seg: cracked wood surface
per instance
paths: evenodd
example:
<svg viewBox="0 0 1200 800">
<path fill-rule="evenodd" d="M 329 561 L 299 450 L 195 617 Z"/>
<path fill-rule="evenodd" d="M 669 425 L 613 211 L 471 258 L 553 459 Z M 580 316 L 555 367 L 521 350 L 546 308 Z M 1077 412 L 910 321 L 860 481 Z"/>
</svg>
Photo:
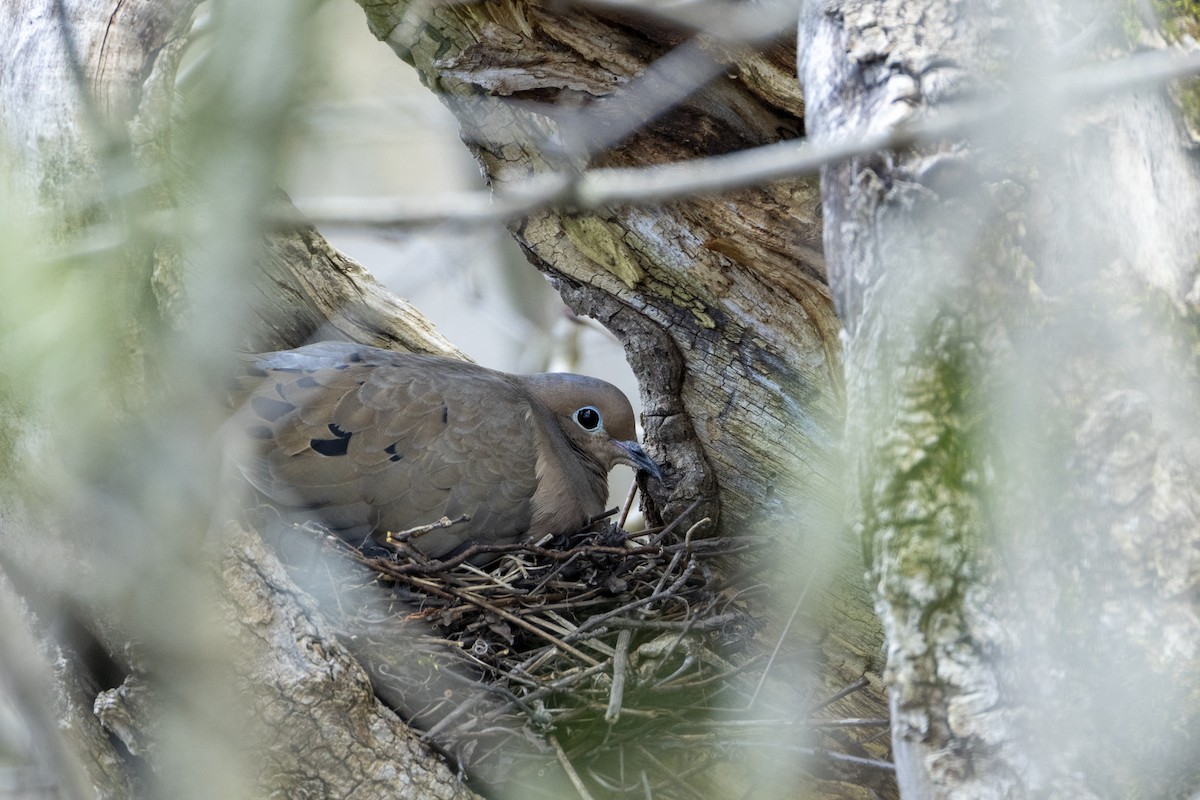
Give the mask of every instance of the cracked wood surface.
<svg viewBox="0 0 1200 800">
<path fill-rule="evenodd" d="M 842 405 L 838 334 L 821 251 L 821 210 L 814 179 L 794 179 L 655 205 L 540 210 L 510 224 L 515 239 L 576 311 L 595 317 L 619 337 L 641 386 L 648 446 L 676 488 L 663 504 L 667 519 L 700 498 L 698 516 L 719 517 L 718 534 L 752 532 L 778 540 L 786 575 L 766 570 L 777 592 L 767 637 L 778 633 L 806 564 L 829 557 L 837 574 L 814 614 L 824 631 L 825 687 L 833 692 L 877 667 L 881 641 L 861 579 L 861 559 L 853 540 L 839 533 Z M 527 176 L 556 171 L 570 175 L 587 168 L 648 166 L 731 152 L 804 135 L 803 106 L 797 87 L 791 35 L 758 47 L 706 43 L 705 58 L 689 61 L 687 33 L 622 11 L 554 10 L 549 4 L 511 1 L 469 5 L 362 2 L 372 31 L 404 58 L 459 119 L 463 138 L 498 193 Z M 658 59 L 668 57 L 689 64 L 717 64 L 710 77 L 685 94 L 659 71 Z M 847 699 L 863 717 L 881 712 L 879 693 L 864 692 Z M 674 91 L 685 96 L 666 111 L 654 104 Z"/>
</svg>

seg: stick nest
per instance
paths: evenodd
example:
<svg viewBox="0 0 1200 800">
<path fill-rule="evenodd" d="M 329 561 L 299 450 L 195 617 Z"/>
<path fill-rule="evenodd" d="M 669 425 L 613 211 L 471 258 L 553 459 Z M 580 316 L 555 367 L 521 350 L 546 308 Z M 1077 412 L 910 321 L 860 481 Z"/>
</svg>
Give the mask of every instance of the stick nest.
<svg viewBox="0 0 1200 800">
<path fill-rule="evenodd" d="M 706 520 L 685 531 L 670 527 L 631 537 L 615 525 L 547 545 L 496 545 L 473 549 L 449 561 L 431 562 L 401 543 L 394 554 L 373 558 L 338 542 L 389 593 L 388 613 L 362 611 L 349 633 L 351 648 L 368 669 L 379 693 L 474 780 L 476 790 L 495 788 L 530 796 L 561 797 L 566 790 L 584 797 L 720 797 L 721 765 L 746 760 L 743 749 L 775 745 L 788 736 L 796 745 L 798 719 L 789 720 L 790 733 L 745 723 L 750 712 L 774 656 L 759 640 L 763 585 L 740 589 L 724 577 L 730 564 L 745 564 L 764 545 L 752 538 L 701 538 Z M 833 758 L 834 781 L 851 788 L 890 782 L 885 763 L 854 740 L 847 754 L 806 747 L 786 757 L 796 765 L 814 753 Z M 485 552 L 499 558 L 485 568 L 470 565 Z M 358 602 L 349 590 L 337 598 L 346 608 Z M 874 720 L 864 737 L 885 729 L 886 720 Z M 546 780 L 552 770 L 573 786 Z M 810 706 L 813 711 L 831 705 L 838 697 Z M 830 796 L 861 796 L 840 790 Z"/>
</svg>

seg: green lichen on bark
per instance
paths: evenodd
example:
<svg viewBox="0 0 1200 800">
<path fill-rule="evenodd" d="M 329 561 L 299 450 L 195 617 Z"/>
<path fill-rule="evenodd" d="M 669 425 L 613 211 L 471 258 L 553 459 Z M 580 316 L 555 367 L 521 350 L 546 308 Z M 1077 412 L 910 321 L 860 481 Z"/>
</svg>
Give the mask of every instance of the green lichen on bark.
<svg viewBox="0 0 1200 800">
<path fill-rule="evenodd" d="M 961 320 L 948 313 L 933 322 L 925 342 L 895 365 L 894 393 L 885 407 L 876 407 L 884 422 L 876 447 L 876 481 L 866 482 L 865 522 L 870 544 L 867 555 L 878 577 L 891 572 L 906 585 L 915 578 L 944 596 L 958 581 L 954 565 L 963 565 L 968 545 L 963 534 L 978 529 L 979 501 L 971 491 L 980 473 L 978 439 L 978 415 L 975 411 L 972 357 L 966 349 Z"/>
<path fill-rule="evenodd" d="M 1200 0 L 1155 0 L 1154 5 L 1161 21 L 1161 25 L 1164 33 L 1170 41 L 1200 40 Z M 1200 79 L 1182 80 L 1173 85 L 1171 93 L 1181 113 L 1194 141 L 1200 141 Z"/>
<path fill-rule="evenodd" d="M 1178 41 L 1187 36 L 1194 38 L 1200 38 L 1200 3 L 1195 0 L 1154 0 L 1154 7 L 1159 16 L 1164 33 L 1173 41 Z"/>
<path fill-rule="evenodd" d="M 1143 37 L 1148 26 L 1168 42 L 1176 46 L 1200 39 L 1200 2 L 1196 0 L 1152 0 L 1154 20 L 1149 19 L 1145 5 L 1134 0 L 1125 0 L 1116 12 L 1119 26 L 1128 47 L 1137 47 L 1140 41 L 1144 47 Z M 1200 79 L 1193 78 L 1175 81 L 1169 85 L 1169 92 L 1193 141 L 1200 142 Z"/>
</svg>

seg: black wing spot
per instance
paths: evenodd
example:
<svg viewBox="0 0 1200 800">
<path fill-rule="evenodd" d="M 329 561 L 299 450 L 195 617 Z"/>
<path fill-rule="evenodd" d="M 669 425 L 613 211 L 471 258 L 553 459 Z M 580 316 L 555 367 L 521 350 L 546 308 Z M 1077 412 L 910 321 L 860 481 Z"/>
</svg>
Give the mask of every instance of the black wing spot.
<svg viewBox="0 0 1200 800">
<path fill-rule="evenodd" d="M 384 448 L 384 452 L 389 454 L 391 462 L 397 462 L 402 460 L 403 456 L 396 452 L 396 443 L 392 443 L 392 444 Z"/>
<path fill-rule="evenodd" d="M 442 413 L 442 424 L 444 425 L 448 424 L 448 406 L 445 404 L 443 404 Z"/>
<path fill-rule="evenodd" d="M 310 447 L 320 455 L 333 457 L 347 455 L 348 447 L 352 434 L 343 430 L 335 424 L 329 423 L 328 428 L 336 439 L 310 439 Z"/>
<path fill-rule="evenodd" d="M 348 355 L 348 360 L 355 363 L 363 361 L 363 356 L 361 352 L 357 351 L 353 351 Z"/>
<path fill-rule="evenodd" d="M 261 418 L 270 422 L 275 421 L 286 414 L 296 409 L 295 405 L 282 400 L 256 395 L 250 399 L 251 409 Z"/>
</svg>

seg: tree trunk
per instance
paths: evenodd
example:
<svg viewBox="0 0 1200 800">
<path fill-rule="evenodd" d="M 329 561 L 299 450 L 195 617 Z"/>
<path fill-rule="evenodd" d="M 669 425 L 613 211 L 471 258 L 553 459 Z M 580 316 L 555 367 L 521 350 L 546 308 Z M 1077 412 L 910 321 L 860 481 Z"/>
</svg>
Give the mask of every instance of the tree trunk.
<svg viewBox="0 0 1200 800">
<path fill-rule="evenodd" d="M 716 535 L 750 534 L 779 542 L 781 569 L 765 573 L 775 590 L 766 640 L 777 634 L 816 563 L 822 589 L 809 595 L 805 609 L 829 635 L 821 638 L 822 684 L 833 692 L 876 670 L 882 641 L 861 581 L 861 555 L 840 524 L 842 394 L 839 347 L 820 246 L 821 217 L 815 180 L 800 177 L 753 188 L 723 190 L 651 206 L 594 204 L 566 190 L 567 207 L 538 209 L 511 222 L 513 236 L 575 311 L 598 319 L 620 338 L 640 383 L 648 445 L 667 473 L 671 494 L 659 499 L 668 520 L 699 499 L 695 517 L 719 518 Z M 574 179 L 586 170 L 657 165 L 723 154 L 803 136 L 804 123 L 790 31 L 762 45 L 733 45 L 633 11 L 557 9 L 551 4 L 508 0 L 480 5 L 361 2 L 373 32 L 410 64 L 459 119 L 465 143 L 475 152 L 501 203 L 511 187 L 548 172 Z M 883 709 L 877 686 L 851 695 L 840 708 L 847 716 L 876 717 Z"/>
<path fill-rule="evenodd" d="M 247 64 L 259 55 L 295 52 L 309 8 L 266 3 L 223 6 L 217 13 L 240 16 L 217 29 L 218 68 L 208 70 L 210 107 L 185 108 L 186 125 L 175 127 L 176 77 L 196 2 L 25 2 L 0 9 L 0 124 L 6 159 L 6 231 L 5 364 L 5 469 L 2 507 L 4 570 L 30 605 L 7 613 L 5 623 L 33 625 L 55 670 L 24 665 L 25 653 L 4 648 L 5 700 L 54 697 L 59 731 L 31 711 L 35 747 L 21 755 L 34 765 L 27 791 L 65 797 L 227 797 L 274 793 L 289 797 L 473 797 L 463 782 L 374 695 L 366 674 L 256 536 L 234 527 L 206 529 L 214 501 L 215 387 L 239 338 L 256 348 L 296 346 L 317 332 L 424 350 L 452 350 L 412 308 L 385 293 L 362 268 L 334 252 L 311 229 L 280 234 L 261 245 L 259 211 L 275 193 L 268 177 L 280 118 L 289 108 L 293 70 L 264 71 Z M 246 326 L 228 310 L 256 294 L 229 291 L 256 262 L 257 325 Z M 188 205 L 187 226 L 154 227 L 154 214 L 179 202 Z M 238 106 L 238 90 L 274 101 Z M 25 641 L 9 629 L 4 642 Z M 180 172 L 164 170 L 176 158 Z"/>
<path fill-rule="evenodd" d="M 801 25 L 801 68 L 810 134 L 822 141 L 850 140 L 944 113 L 977 120 L 956 138 L 858 158 L 827 167 L 822 177 L 827 260 L 846 336 L 847 430 L 855 529 L 862 538 L 887 639 L 894 754 L 903 796 L 948 798 L 1186 796 L 1200 787 L 1194 741 L 1200 722 L 1196 552 L 1200 541 L 1200 442 L 1196 411 L 1195 308 L 1200 246 L 1200 173 L 1165 89 L 1145 85 L 1092 97 L 1064 82 L 1090 65 L 1127 54 L 1130 39 L 1164 42 L 1141 22 L 1078 5 L 868 1 L 810 4 Z"/>
</svg>

